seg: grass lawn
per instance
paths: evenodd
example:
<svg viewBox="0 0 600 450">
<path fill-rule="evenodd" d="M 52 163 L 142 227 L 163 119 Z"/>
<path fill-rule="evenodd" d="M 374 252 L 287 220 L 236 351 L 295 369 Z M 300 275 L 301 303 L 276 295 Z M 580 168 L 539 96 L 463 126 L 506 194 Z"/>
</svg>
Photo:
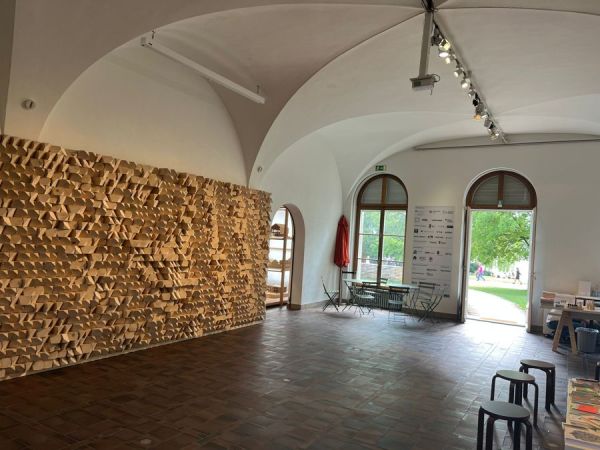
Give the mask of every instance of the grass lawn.
<svg viewBox="0 0 600 450">
<path fill-rule="evenodd" d="M 471 287 L 470 285 L 469 289 L 475 290 L 487 293 L 504 299 L 517 305 L 520 309 L 525 310 L 527 306 L 528 300 L 528 294 L 527 290 L 521 289 L 516 289 L 497 287 Z"/>
</svg>

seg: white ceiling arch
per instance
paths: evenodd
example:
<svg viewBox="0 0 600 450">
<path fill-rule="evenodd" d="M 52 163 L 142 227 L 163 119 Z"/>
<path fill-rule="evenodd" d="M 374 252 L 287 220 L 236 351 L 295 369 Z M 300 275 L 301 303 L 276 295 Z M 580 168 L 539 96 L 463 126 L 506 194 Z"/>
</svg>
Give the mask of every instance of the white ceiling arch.
<svg viewBox="0 0 600 450">
<path fill-rule="evenodd" d="M 197 40 L 195 50 L 193 45 L 186 48 L 208 58 L 208 62 L 232 62 L 233 58 L 217 60 L 210 58 L 211 49 L 222 53 L 227 49 L 235 55 L 256 54 L 256 59 L 244 61 L 247 73 L 260 72 L 274 56 L 283 60 L 272 72 L 282 71 L 286 62 L 286 44 L 302 41 L 302 36 L 313 44 L 309 51 L 301 52 L 302 46 L 295 48 L 299 65 L 287 64 L 291 70 L 279 77 L 277 85 L 271 86 L 257 79 L 271 94 L 271 106 L 257 110 L 226 91 L 216 88 L 229 109 L 243 141 L 248 140 L 249 166 L 274 116 L 293 92 L 317 70 L 339 54 L 363 40 L 420 12 L 420 0 L 169 0 L 129 0 L 125 2 L 118 0 L 31 0 L 16 3 L 13 44 L 4 131 L 14 135 L 37 138 L 53 107 L 77 78 L 94 63 L 121 46 L 156 28 L 184 45 L 186 36 Z M 33 98 L 36 103 L 36 109 L 25 111 L 20 106 L 24 98 Z M 231 69 L 217 64 L 216 69 Z M 242 80 L 248 79 L 247 74 L 242 74 Z M 321 37 L 321 45 L 314 44 Z M 286 34 L 295 39 L 286 39 Z"/>
<path fill-rule="evenodd" d="M 443 76 L 433 95 L 412 92 L 408 78 L 417 74 L 423 12 L 420 0 L 174 0 L 167 2 L 156 0 L 77 0 L 32 0 L 17 3 L 5 132 L 36 139 L 51 110 L 68 88 L 89 66 L 118 47 L 152 29 L 182 51 L 244 84 L 261 84 L 269 100 L 263 109 L 222 89 L 215 87 L 232 117 L 244 151 L 246 169 L 254 186 L 261 186 L 258 165 L 266 169 L 291 144 L 314 133 L 331 142 L 344 143 L 345 153 L 339 152 L 340 164 L 366 165 L 392 149 L 401 150 L 418 135 L 442 140 L 481 132 L 481 127 L 470 121 L 471 107 L 447 67 L 432 55 L 432 71 Z M 592 109 L 600 89 L 594 82 L 600 63 L 594 58 L 600 11 L 600 3 L 594 0 L 439 0 L 437 16 L 451 34 L 506 132 L 565 132 L 598 133 Z M 34 98 L 38 106 L 28 112 L 19 107 L 23 98 Z M 358 134 L 372 147 L 369 152 L 361 151 L 358 139 L 347 139 Z M 395 129 L 393 118 L 404 121 Z M 375 140 L 373 129 L 382 131 Z"/>
<path fill-rule="evenodd" d="M 422 21 L 419 15 L 353 48 L 330 63 L 298 90 L 276 119 L 261 148 L 249 183 L 260 187 L 260 176 L 279 153 L 301 137 L 314 133 L 331 142 L 337 157 L 345 192 L 368 166 L 398 151 L 438 140 L 485 135 L 482 125 L 472 120 L 472 106 L 452 74 L 453 69 L 432 54 L 430 71 L 443 77 L 431 96 L 424 92 L 412 92 L 408 78 L 417 74 Z M 594 80 L 600 71 L 600 62 L 594 56 L 597 46 L 597 31 L 600 27 L 600 3 L 585 1 L 569 1 L 569 12 L 561 2 L 503 0 L 480 2 L 449 0 L 435 15 L 450 33 L 499 122 L 507 134 L 540 133 L 563 133 L 600 134 L 600 119 L 595 113 L 600 87 Z M 397 117 L 398 126 L 384 143 L 369 137 L 369 130 L 378 130 L 372 118 L 381 115 L 382 124 Z M 353 166 L 351 174 L 341 173 Z"/>
</svg>

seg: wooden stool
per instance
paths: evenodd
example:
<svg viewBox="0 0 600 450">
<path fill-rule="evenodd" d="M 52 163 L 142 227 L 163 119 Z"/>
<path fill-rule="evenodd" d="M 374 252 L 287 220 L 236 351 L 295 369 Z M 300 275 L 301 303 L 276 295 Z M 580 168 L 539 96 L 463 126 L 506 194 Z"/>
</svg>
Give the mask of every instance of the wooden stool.
<svg viewBox="0 0 600 450">
<path fill-rule="evenodd" d="M 551 405 L 555 404 L 555 384 L 556 378 L 555 365 L 551 363 L 538 360 L 524 359 L 519 362 L 521 363 L 520 372 L 529 373 L 529 369 L 536 369 L 545 372 L 546 376 L 545 408 L 546 410 L 550 411 Z M 525 385 L 523 393 L 525 398 L 527 398 L 527 385 Z"/>
<path fill-rule="evenodd" d="M 533 376 L 522 372 L 511 370 L 498 370 L 492 379 L 492 383 L 490 400 L 494 400 L 495 392 L 495 386 L 496 378 L 504 379 L 510 382 L 509 395 L 509 403 L 513 403 L 522 406 L 523 402 L 523 388 L 528 384 L 532 384 L 535 390 L 534 409 L 534 426 L 537 426 L 538 401 L 539 395 L 539 388 Z"/>
<path fill-rule="evenodd" d="M 521 406 L 506 402 L 498 401 L 483 401 L 480 407 L 478 417 L 477 450 L 483 450 L 484 425 L 485 415 L 488 415 L 485 433 L 486 450 L 492 450 L 493 446 L 493 441 L 494 425 L 496 420 L 504 420 L 515 423 L 513 435 L 513 450 L 520 450 L 520 437 L 521 425 L 525 425 L 526 429 L 526 450 L 532 450 L 532 427 L 529 421 L 529 411 Z"/>
</svg>

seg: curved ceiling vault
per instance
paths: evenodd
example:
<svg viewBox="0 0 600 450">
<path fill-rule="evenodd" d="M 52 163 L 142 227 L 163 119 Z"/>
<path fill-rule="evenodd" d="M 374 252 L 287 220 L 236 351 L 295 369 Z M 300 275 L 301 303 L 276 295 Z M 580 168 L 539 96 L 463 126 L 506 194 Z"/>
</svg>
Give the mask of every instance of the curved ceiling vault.
<svg viewBox="0 0 600 450">
<path fill-rule="evenodd" d="M 471 119 L 472 109 L 452 73 L 452 69 L 432 54 L 430 71 L 442 76 L 432 95 L 412 91 L 408 79 L 417 73 L 423 17 L 419 0 L 323 0 L 319 1 L 267 0 L 170 0 L 95 1 L 91 0 L 33 0 L 17 3 L 5 131 L 16 135 L 37 138 L 51 110 L 68 88 L 90 65 L 123 44 L 136 46 L 140 35 L 157 28 L 157 38 L 187 56 L 246 86 L 260 85 L 268 101 L 264 106 L 256 104 L 213 85 L 230 113 L 241 142 L 250 185 L 260 187 L 261 179 L 275 159 L 294 144 L 311 145 L 311 138 L 324 142 L 336 157 L 345 192 L 368 165 L 397 151 L 431 141 L 483 135 L 481 125 Z M 436 16 L 454 41 L 506 134 L 554 132 L 600 134 L 600 124 L 593 110 L 600 94 L 600 87 L 594 82 L 600 63 L 595 57 L 600 5 L 596 0 L 439 0 Z M 34 98 L 38 106 L 28 112 L 19 107 L 23 98 Z"/>
<path fill-rule="evenodd" d="M 481 123 L 472 119 L 473 111 L 468 98 L 452 74 L 454 66 L 448 66 L 432 52 L 429 71 L 440 75 L 441 79 L 430 96 L 427 92 L 412 92 L 409 79 L 418 73 L 420 43 L 423 20 L 419 15 L 357 46 L 330 63 L 300 88 L 280 113 L 265 139 L 251 175 L 250 185 L 260 186 L 262 173 L 280 153 L 302 138 L 303 145 L 312 145 L 311 140 L 327 141 L 337 160 L 344 193 L 348 194 L 356 181 L 373 164 L 396 152 L 431 142 L 467 137 L 486 136 Z M 530 1 L 483 1 L 448 0 L 435 15 L 451 36 L 485 96 L 489 106 L 507 134 L 543 133 L 571 133 L 600 135 L 600 121 L 594 111 L 600 96 L 600 86 L 593 81 L 600 68 L 600 63 L 594 56 L 597 30 L 600 25 L 600 6 L 596 1 L 569 2 L 570 11 L 556 11 L 547 9 L 561 6 L 560 2 Z M 255 169 L 260 166 L 264 169 L 260 173 Z"/>
</svg>

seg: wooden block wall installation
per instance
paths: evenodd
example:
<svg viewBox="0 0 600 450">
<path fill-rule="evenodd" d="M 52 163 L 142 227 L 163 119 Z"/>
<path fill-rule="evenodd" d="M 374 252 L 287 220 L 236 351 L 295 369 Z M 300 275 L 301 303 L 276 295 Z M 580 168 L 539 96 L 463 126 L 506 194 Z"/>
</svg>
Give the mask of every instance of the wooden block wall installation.
<svg viewBox="0 0 600 450">
<path fill-rule="evenodd" d="M 267 193 L 166 169 L 157 169 L 84 151 L 73 151 L 7 136 L 0 136 L 0 380 L 179 339 L 196 337 L 264 320 L 269 226 L 270 197 Z"/>
</svg>

